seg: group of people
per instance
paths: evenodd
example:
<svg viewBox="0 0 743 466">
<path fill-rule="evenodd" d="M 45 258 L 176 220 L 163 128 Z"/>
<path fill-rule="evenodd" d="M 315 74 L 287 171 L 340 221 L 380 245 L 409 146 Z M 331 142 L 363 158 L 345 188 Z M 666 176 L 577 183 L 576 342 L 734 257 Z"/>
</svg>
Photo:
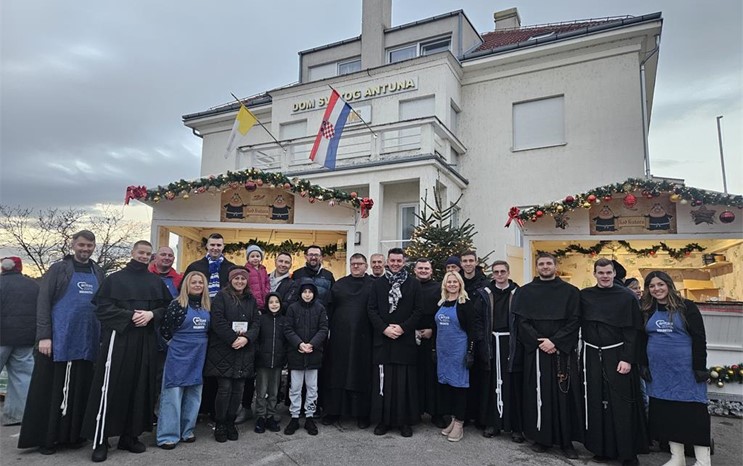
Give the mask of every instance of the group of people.
<svg viewBox="0 0 743 466">
<path fill-rule="evenodd" d="M 34 364 L 17 447 L 37 447 L 44 455 L 93 441 L 93 461 L 106 461 L 110 437 L 119 437 L 117 448 L 139 454 L 147 449 L 138 436 L 157 425 L 157 445 L 166 450 L 195 441 L 194 430 L 200 410 L 215 420 L 214 438 L 219 442 L 239 439 L 236 426 L 255 400 L 255 432 L 280 431 L 281 371 L 288 367 L 289 420 L 283 432 L 292 436 L 300 427 L 302 413 L 307 434 L 318 435 L 317 417 L 326 426 L 351 417 L 362 430 L 374 424 L 374 435 L 383 435 L 393 428 L 409 438 L 425 414 L 449 441 L 459 442 L 468 424 L 477 427 L 486 438 L 508 432 L 515 443 L 530 439 L 537 453 L 559 445 L 567 458 L 578 458 L 572 442 L 582 442 L 598 461 L 620 460 L 625 464 L 638 464 L 637 453 L 647 453 L 650 439 L 668 443 L 672 457 L 668 465 L 684 465 L 684 445 L 692 444 L 699 464 L 709 464 L 710 422 L 706 406 L 706 342 L 701 314 L 692 302 L 682 299 L 665 272 L 647 274 L 641 299 L 616 278 L 616 262 L 602 258 L 594 263 L 595 286 L 580 290 L 557 277 L 555 256 L 538 253 L 534 281 L 520 287 L 510 279 L 509 263 L 497 259 L 491 266 L 492 279 L 487 278 L 473 250 L 448 259 L 442 283 L 434 280 L 431 260 L 420 257 L 409 269 L 403 249 L 393 248 L 387 254 L 351 255 L 349 275 L 338 280 L 324 267 L 321 247 L 305 248 L 305 265 L 291 273 L 292 255 L 277 253 L 274 272 L 267 272 L 261 247 L 249 245 L 244 266 L 233 264 L 223 255 L 224 239 L 217 233 L 207 238 L 205 257 L 189 265 L 182 276 L 173 269 L 174 251 L 164 246 L 154 253 L 148 241 L 136 242 L 126 268 L 107 277 L 90 257 L 96 247 L 93 232 L 82 231 L 73 236 L 72 253 L 49 269 L 37 290 Z"/>
</svg>

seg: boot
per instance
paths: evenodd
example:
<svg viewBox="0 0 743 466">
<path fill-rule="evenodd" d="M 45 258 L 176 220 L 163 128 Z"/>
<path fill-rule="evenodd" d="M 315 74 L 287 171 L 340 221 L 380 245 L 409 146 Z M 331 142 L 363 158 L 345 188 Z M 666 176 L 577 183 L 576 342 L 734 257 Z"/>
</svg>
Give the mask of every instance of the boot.
<svg viewBox="0 0 743 466">
<path fill-rule="evenodd" d="M 711 461 L 710 454 L 711 454 L 709 446 L 702 446 L 694 445 L 694 450 L 696 461 L 693 466 L 711 466 Z"/>
<path fill-rule="evenodd" d="M 215 428 L 214 433 L 214 437 L 217 442 L 222 443 L 227 442 L 227 428 L 225 423 L 217 422 Z"/>
<path fill-rule="evenodd" d="M 108 449 L 108 442 L 106 438 L 103 443 L 96 445 L 91 458 L 93 462 L 101 462 L 106 461 L 107 457 Z"/>
<path fill-rule="evenodd" d="M 686 464 L 684 450 L 684 445 L 680 443 L 674 442 L 668 442 L 671 455 L 671 459 L 662 466 L 685 466 Z"/>
<path fill-rule="evenodd" d="M 451 442 L 456 442 L 460 441 L 463 437 L 463 421 L 454 421 L 451 431 L 447 437 L 447 440 Z"/>
<path fill-rule="evenodd" d="M 452 418 L 448 426 L 441 431 L 441 435 L 447 436 L 451 433 L 454 426 L 454 424 L 456 421 L 454 417 L 452 415 Z"/>
<path fill-rule="evenodd" d="M 237 441 L 239 437 L 239 434 L 237 430 L 234 422 L 230 422 L 226 423 L 226 431 L 227 439 L 231 441 Z"/>
</svg>

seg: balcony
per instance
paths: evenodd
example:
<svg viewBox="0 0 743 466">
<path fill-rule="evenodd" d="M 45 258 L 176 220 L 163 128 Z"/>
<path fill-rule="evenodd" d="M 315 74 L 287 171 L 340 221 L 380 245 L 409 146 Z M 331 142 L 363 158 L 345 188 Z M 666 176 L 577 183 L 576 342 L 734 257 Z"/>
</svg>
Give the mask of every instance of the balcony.
<svg viewBox="0 0 743 466">
<path fill-rule="evenodd" d="M 419 160 L 424 157 L 436 156 L 444 165 L 457 175 L 458 157 L 466 153 L 466 147 L 437 117 L 433 116 L 371 126 L 377 136 L 373 135 L 367 127 L 360 122 L 347 124 L 339 144 L 336 162 L 336 171 L 348 170 L 372 166 Z M 236 169 L 258 168 L 267 171 L 276 171 L 287 174 L 295 174 L 325 171 L 323 167 L 313 162 L 309 158 L 315 135 L 295 139 L 280 141 L 283 149 L 274 142 L 241 147 L 238 152 Z"/>
</svg>

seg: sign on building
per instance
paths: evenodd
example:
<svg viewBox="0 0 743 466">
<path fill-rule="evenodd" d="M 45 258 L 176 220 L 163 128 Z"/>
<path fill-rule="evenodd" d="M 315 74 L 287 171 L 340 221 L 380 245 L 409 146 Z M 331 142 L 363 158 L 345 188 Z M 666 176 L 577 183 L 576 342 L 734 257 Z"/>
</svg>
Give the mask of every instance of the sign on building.
<svg viewBox="0 0 743 466">
<path fill-rule="evenodd" d="M 243 187 L 230 189 L 222 193 L 220 206 L 221 213 L 220 217 L 222 222 L 265 223 L 293 224 L 294 219 L 294 196 L 290 193 L 279 188 L 259 187 L 251 191 Z"/>
</svg>

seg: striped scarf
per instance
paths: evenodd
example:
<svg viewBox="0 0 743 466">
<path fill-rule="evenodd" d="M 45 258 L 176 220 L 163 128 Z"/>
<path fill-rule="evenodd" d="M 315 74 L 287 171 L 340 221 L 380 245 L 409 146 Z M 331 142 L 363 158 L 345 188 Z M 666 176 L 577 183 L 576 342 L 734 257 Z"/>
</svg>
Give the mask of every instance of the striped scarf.
<svg viewBox="0 0 743 466">
<path fill-rule="evenodd" d="M 221 265 L 224 260 L 224 256 L 221 256 L 217 259 L 213 259 L 208 253 L 206 257 L 207 258 L 209 267 L 208 290 L 210 298 L 213 298 L 221 288 L 220 277 L 219 272 Z"/>
</svg>

